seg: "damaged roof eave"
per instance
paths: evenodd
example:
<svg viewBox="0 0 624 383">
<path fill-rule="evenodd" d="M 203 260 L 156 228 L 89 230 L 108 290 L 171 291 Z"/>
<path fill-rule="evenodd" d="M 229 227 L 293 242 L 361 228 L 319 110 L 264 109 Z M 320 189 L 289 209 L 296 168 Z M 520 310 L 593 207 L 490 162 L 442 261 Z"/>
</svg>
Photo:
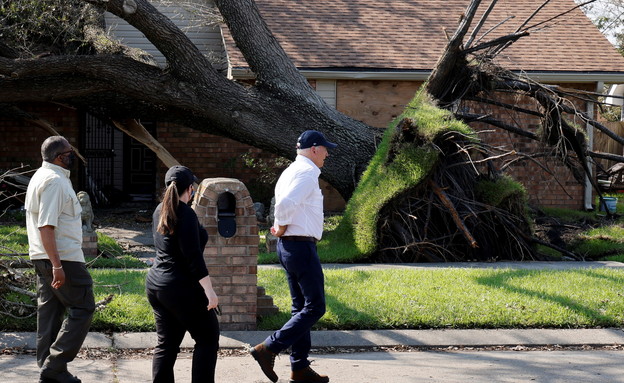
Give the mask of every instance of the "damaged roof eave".
<svg viewBox="0 0 624 383">
<path fill-rule="evenodd" d="M 371 70 L 359 69 L 355 70 L 331 69 L 300 69 L 300 72 L 308 79 L 360 80 L 383 80 L 406 81 L 424 81 L 430 76 L 431 70 L 418 70 L 414 71 L 404 70 Z M 545 83 L 588 83 L 601 82 L 610 84 L 615 83 L 624 83 L 624 72 L 556 72 L 524 71 L 525 74 L 534 80 Z M 256 76 L 247 68 L 232 68 L 231 73 L 234 79 L 252 79 Z"/>
</svg>

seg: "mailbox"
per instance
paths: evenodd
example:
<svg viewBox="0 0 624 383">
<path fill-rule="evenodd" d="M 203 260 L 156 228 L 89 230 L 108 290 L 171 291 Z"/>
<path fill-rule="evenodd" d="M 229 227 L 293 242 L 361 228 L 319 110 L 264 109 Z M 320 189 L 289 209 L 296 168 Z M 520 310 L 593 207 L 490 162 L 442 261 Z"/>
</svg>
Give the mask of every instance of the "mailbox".
<svg viewBox="0 0 624 383">
<path fill-rule="evenodd" d="M 204 259 L 209 271 L 215 291 L 219 297 L 222 314 L 219 319 L 221 330 L 255 330 L 258 311 L 257 260 L 259 239 L 258 226 L 252 199 L 244 184 L 240 180 L 229 178 L 206 178 L 200 183 L 192 205 L 200 222 L 208 232 L 208 242 L 204 251 Z"/>
<path fill-rule="evenodd" d="M 217 201 L 217 225 L 218 233 L 225 238 L 229 238 L 234 236 L 236 232 L 236 197 L 231 193 L 226 191 L 219 194 Z"/>
</svg>

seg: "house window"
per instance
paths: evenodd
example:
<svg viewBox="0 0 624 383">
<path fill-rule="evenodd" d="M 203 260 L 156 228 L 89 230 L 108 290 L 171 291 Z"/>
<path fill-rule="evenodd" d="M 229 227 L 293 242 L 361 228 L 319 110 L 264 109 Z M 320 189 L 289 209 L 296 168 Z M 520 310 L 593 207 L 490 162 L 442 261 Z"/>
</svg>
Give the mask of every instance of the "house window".
<svg viewBox="0 0 624 383">
<path fill-rule="evenodd" d="M 316 91 L 323 99 L 326 103 L 336 109 L 336 80 L 316 80 Z"/>
</svg>

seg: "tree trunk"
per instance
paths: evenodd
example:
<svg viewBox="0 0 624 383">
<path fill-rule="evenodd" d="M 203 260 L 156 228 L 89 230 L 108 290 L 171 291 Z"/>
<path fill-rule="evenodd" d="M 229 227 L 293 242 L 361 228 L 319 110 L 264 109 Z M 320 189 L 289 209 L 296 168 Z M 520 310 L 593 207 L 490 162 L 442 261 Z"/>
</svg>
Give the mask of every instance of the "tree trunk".
<svg viewBox="0 0 624 383">
<path fill-rule="evenodd" d="M 200 131 L 233 139 L 294 160 L 296 139 L 306 129 L 319 130 L 340 146 L 332 151 L 332 159 L 326 162 L 322 175 L 346 200 L 351 196 L 359 178 L 374 153 L 380 132 L 335 110 L 323 101 L 287 57 L 262 20 L 253 2 L 248 0 L 217 1 L 227 22 L 235 28 L 235 35 L 243 52 L 257 72 L 257 86 L 247 87 L 229 79 L 217 72 L 203 55 L 171 21 L 165 18 L 146 0 L 136 0 L 137 8 L 132 14 L 124 14 L 122 0 L 84 0 L 107 10 L 126 20 L 146 35 L 167 59 L 169 66 L 165 71 L 123 55 L 100 54 L 96 55 L 53 56 L 19 60 L 9 57 L 0 57 L 0 102 L 58 102 L 84 109 L 97 116 L 118 120 L 147 118 L 180 124 Z"/>
</svg>

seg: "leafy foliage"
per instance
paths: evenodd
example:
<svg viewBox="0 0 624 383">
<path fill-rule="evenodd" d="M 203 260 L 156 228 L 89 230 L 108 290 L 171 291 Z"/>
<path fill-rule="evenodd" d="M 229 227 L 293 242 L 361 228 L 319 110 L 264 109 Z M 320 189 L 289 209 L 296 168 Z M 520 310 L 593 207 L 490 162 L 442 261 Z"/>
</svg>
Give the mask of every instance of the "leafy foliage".
<svg viewBox="0 0 624 383">
<path fill-rule="evenodd" d="M 606 35 L 609 39 L 616 47 L 620 53 L 624 54 L 624 1 L 620 0 L 598 0 L 582 7 L 584 11 L 602 33 Z M 584 0 L 575 0 L 577 4 L 581 4 L 587 2 Z"/>
<path fill-rule="evenodd" d="M 0 40 L 5 44 L 11 44 L 10 48 L 20 56 L 25 57 L 34 56 L 48 53 L 59 54 L 70 54 L 81 53 L 86 49 L 84 31 L 86 16 L 91 10 L 91 6 L 80 0 L 1 0 L 0 5 Z"/>
</svg>

